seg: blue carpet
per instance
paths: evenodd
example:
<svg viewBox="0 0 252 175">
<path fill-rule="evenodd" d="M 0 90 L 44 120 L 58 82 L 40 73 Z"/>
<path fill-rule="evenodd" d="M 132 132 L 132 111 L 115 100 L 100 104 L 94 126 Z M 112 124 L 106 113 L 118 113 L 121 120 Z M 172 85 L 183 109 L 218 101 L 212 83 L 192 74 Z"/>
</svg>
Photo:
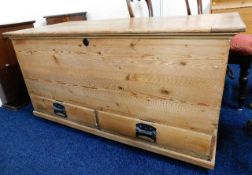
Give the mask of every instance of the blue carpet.
<svg viewBox="0 0 252 175">
<path fill-rule="evenodd" d="M 11 112 L 4 109 L 0 108 L 0 175 L 14 175 L 19 174 L 30 175 L 39 174 L 43 175 L 50 174 L 63 174 L 86 175 L 84 174 L 97 175 L 105 174 L 112 175 L 165 175 L 195 175 L 199 174 L 220 175 L 252 175 L 252 137 L 247 136 L 243 129 L 243 127 L 248 119 L 252 118 L 252 111 L 246 106 L 241 113 L 234 108 L 235 104 L 235 98 L 238 85 L 237 79 L 239 70 L 237 66 L 231 66 L 236 76 L 236 80 L 232 81 L 226 78 L 226 82 L 220 120 L 216 164 L 215 170 L 209 170 L 192 165 L 176 160 L 138 149 L 105 139 L 101 138 L 45 120 L 37 118 L 32 115 L 32 106 L 28 105 L 18 112 Z M 250 90 L 246 103 L 252 100 Z M 248 85 L 252 90 L 252 84 Z"/>
</svg>

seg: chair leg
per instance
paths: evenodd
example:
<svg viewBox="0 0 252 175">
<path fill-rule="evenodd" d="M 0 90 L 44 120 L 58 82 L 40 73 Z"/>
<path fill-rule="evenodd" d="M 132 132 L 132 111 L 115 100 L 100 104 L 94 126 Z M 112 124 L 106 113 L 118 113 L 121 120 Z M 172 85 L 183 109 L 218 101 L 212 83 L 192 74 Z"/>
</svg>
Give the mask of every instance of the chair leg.
<svg viewBox="0 0 252 175">
<path fill-rule="evenodd" d="M 252 135 L 252 120 L 248 120 L 250 121 L 247 121 L 245 128 L 247 132 L 251 137 Z"/>
<path fill-rule="evenodd" d="M 248 59 L 244 59 L 247 61 L 242 61 L 244 62 L 240 63 L 240 70 L 239 87 L 239 110 L 242 110 L 243 105 L 246 93 L 246 87 L 247 87 L 249 71 L 251 62 L 251 58 L 246 58 Z"/>
</svg>

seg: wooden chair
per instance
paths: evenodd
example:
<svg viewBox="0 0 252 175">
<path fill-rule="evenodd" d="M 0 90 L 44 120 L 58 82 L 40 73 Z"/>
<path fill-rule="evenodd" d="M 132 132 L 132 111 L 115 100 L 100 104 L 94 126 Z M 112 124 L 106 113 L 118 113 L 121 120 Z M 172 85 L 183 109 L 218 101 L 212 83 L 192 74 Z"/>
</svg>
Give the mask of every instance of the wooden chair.
<svg viewBox="0 0 252 175">
<path fill-rule="evenodd" d="M 252 35 L 248 34 L 236 34 L 231 40 L 231 47 L 229 53 L 229 64 L 239 64 L 240 66 L 239 88 L 239 110 L 242 110 L 243 105 L 246 94 L 246 89 L 248 81 L 248 77 L 251 63 L 252 57 Z"/>
<path fill-rule="evenodd" d="M 203 11 L 202 0 L 197 0 L 197 4 L 198 14 L 199 15 L 203 14 Z M 193 14 L 191 12 L 190 5 L 188 0 L 185 0 L 187 10 L 187 14 L 189 15 Z"/>
<path fill-rule="evenodd" d="M 127 5 L 129 14 L 131 18 L 134 18 L 135 17 L 131 4 L 132 1 L 133 3 L 133 0 L 126 0 Z M 149 16 L 149 17 L 153 17 L 153 12 L 152 1 L 150 0 L 145 0 L 148 8 Z M 137 0 L 139 1 L 141 0 Z"/>
</svg>

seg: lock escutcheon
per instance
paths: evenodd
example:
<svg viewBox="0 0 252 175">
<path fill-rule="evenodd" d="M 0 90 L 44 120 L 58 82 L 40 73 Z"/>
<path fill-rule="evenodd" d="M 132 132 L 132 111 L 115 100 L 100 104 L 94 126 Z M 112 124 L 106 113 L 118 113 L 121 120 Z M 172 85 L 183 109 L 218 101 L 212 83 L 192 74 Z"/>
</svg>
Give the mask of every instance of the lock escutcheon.
<svg viewBox="0 0 252 175">
<path fill-rule="evenodd" d="M 85 38 L 83 39 L 83 43 L 86 47 L 89 46 L 89 39 Z"/>
</svg>

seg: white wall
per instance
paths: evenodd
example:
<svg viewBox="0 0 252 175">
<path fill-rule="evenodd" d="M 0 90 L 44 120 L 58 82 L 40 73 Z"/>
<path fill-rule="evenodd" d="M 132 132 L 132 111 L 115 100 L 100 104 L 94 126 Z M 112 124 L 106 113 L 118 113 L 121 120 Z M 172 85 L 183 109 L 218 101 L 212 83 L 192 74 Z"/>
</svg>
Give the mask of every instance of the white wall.
<svg viewBox="0 0 252 175">
<path fill-rule="evenodd" d="M 48 15 L 52 15 L 66 13 L 78 12 L 87 11 L 89 20 L 105 19 L 114 18 L 125 18 L 129 17 L 125 0 L 4 0 L 1 2 L 0 19 L 0 24 L 3 24 L 17 22 L 28 20 L 37 20 L 36 26 L 43 25 L 44 21 L 42 17 Z M 158 16 L 186 15 L 185 0 L 152 0 L 154 9 L 154 15 Z M 147 16 L 147 9 L 144 0 L 138 1 L 139 0 L 134 0 L 134 4 L 133 6 L 135 10 L 136 16 Z M 209 0 L 203 0 L 204 12 L 208 12 L 209 6 Z M 190 0 L 192 7 L 194 12 L 196 12 L 196 0 Z"/>
</svg>

